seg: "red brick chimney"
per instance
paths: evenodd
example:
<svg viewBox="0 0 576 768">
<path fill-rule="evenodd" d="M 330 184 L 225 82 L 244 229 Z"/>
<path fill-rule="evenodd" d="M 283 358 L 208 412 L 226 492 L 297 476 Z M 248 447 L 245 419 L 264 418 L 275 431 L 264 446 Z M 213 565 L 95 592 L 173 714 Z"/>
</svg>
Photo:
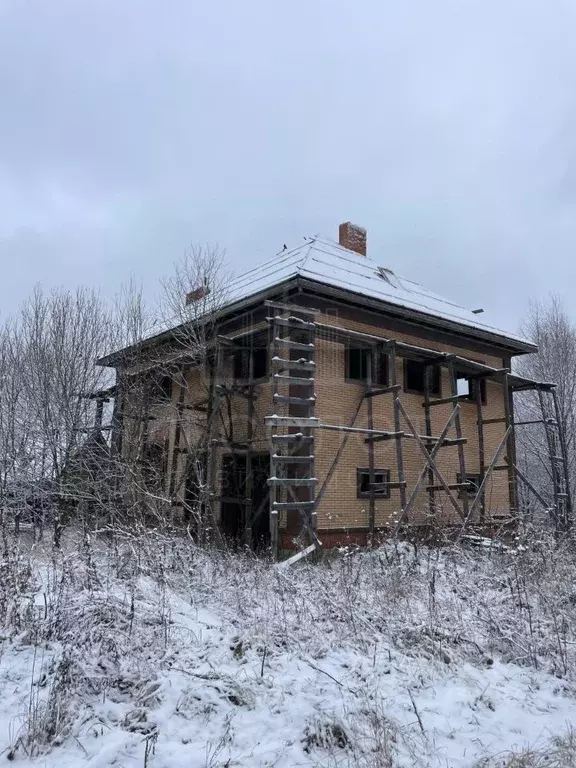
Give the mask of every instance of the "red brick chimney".
<svg viewBox="0 0 576 768">
<path fill-rule="evenodd" d="M 366 256 L 367 250 L 367 234 L 365 229 L 349 222 L 346 222 L 339 225 L 339 244 L 343 247 L 353 251 L 363 256 Z"/>
</svg>

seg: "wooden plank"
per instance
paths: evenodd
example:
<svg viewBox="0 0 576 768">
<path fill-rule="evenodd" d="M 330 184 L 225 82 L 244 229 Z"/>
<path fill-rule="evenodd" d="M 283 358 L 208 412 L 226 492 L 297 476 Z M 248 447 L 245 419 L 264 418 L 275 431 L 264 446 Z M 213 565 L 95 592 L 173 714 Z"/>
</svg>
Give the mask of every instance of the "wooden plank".
<svg viewBox="0 0 576 768">
<path fill-rule="evenodd" d="M 312 509 L 316 506 L 314 501 L 302 501 L 297 499 L 293 499 L 293 500 L 285 502 L 274 502 L 274 510 L 291 509 L 301 508 L 304 509 Z"/>
<path fill-rule="evenodd" d="M 368 441 L 368 457 L 369 479 L 369 515 L 368 524 L 370 536 L 373 536 L 375 531 L 375 495 L 374 490 L 375 476 L 374 441 Z M 368 394 L 372 388 L 372 384 L 374 365 L 375 361 L 374 348 L 372 348 L 367 359 L 367 367 L 366 390 L 365 394 Z M 372 398 L 367 398 L 367 425 L 370 433 L 374 433 L 373 414 L 373 403 Z"/>
<path fill-rule="evenodd" d="M 459 441 L 462 437 L 462 430 L 459 403 L 458 405 L 457 381 L 453 361 L 449 360 L 447 364 L 453 400 L 453 409 L 455 413 L 454 423 L 456 436 Z M 466 477 L 465 455 L 463 444 L 459 442 L 457 446 L 458 454 L 458 461 L 461 481 Z M 462 510 L 465 521 L 468 517 L 468 512 L 469 502 L 467 494 L 463 494 L 461 498 L 462 504 Z"/>
<path fill-rule="evenodd" d="M 274 356 L 271 360 L 273 367 L 282 370 L 314 371 L 316 367 L 315 362 L 301 358 L 297 360 L 291 360 L 279 357 L 276 351 Z"/>
<path fill-rule="evenodd" d="M 275 393 L 273 396 L 274 403 L 281 404 L 309 405 L 315 402 L 315 397 L 311 397 L 307 398 L 299 397 L 288 396 Z"/>
<path fill-rule="evenodd" d="M 365 438 L 365 443 L 381 442 L 394 439 L 395 440 L 400 437 L 404 437 L 405 433 L 402 431 L 400 432 L 391 432 L 381 433 Z M 365 430 L 361 430 L 361 431 L 365 432 Z"/>
<path fill-rule="evenodd" d="M 293 433 L 282 435 L 274 434 L 270 437 L 272 442 L 281 444 L 286 443 L 290 443 L 309 444 L 313 443 L 314 439 L 312 436 L 306 435 L 302 433 L 298 432 L 299 433 Z"/>
<path fill-rule="evenodd" d="M 275 568 L 282 569 L 287 568 L 316 551 L 317 547 L 316 543 L 312 543 L 311 545 L 287 559 L 278 563 Z"/>
<path fill-rule="evenodd" d="M 275 339 L 281 348 L 283 347 L 287 349 L 312 353 L 313 357 L 314 349 L 314 343 L 305 343 L 294 341 L 290 339 L 285 339 L 279 338 Z"/>
<path fill-rule="evenodd" d="M 315 379 L 312 377 L 304 378 L 306 377 L 301 377 L 293 376 L 285 374 L 274 374 L 273 377 L 279 384 L 291 384 L 301 386 L 308 386 L 314 384 Z"/>
<path fill-rule="evenodd" d="M 428 364 L 425 366 L 424 381 L 424 394 L 425 424 L 426 436 L 431 438 L 432 434 L 431 413 L 430 405 L 431 397 L 430 399 L 433 371 L 433 367 Z M 429 512 L 431 519 L 435 514 L 434 474 L 430 466 L 428 469 L 428 485 L 427 489 L 429 498 Z M 430 444 L 430 440 L 426 440 L 426 444 Z"/>
<path fill-rule="evenodd" d="M 264 418 L 267 426 L 284 427 L 316 428 L 320 426 L 318 419 L 314 417 L 277 416 L 269 416 Z"/>
<path fill-rule="evenodd" d="M 546 501 L 533 485 L 521 471 L 516 465 L 515 469 L 517 477 L 519 478 L 534 495 L 538 499 L 545 509 L 548 509 L 550 505 Z"/>
<path fill-rule="evenodd" d="M 298 329 L 314 331 L 316 326 L 314 322 L 309 322 L 297 317 L 293 317 L 290 319 L 279 316 L 265 318 L 270 323 L 274 322 L 277 327 L 295 328 L 296 325 Z"/>
<path fill-rule="evenodd" d="M 475 395 L 477 419 L 478 456 L 479 464 L 479 480 L 481 485 L 485 472 L 485 457 L 484 434 L 483 406 L 482 401 L 482 388 L 479 380 L 475 381 Z M 485 495 L 483 494 L 481 498 L 480 507 L 480 522 L 483 523 L 485 519 Z"/>
<path fill-rule="evenodd" d="M 397 384 L 396 385 L 379 388 L 370 390 L 365 393 L 365 398 L 372 398 L 384 394 L 395 393 L 401 390 L 401 385 Z"/>
<path fill-rule="evenodd" d="M 275 464 L 308 464 L 314 460 L 314 455 L 279 455 L 273 454 L 272 459 Z"/>
<path fill-rule="evenodd" d="M 429 401 L 429 407 L 432 407 L 452 403 L 457 403 L 463 401 L 469 401 L 469 395 L 460 395 L 456 394 L 451 396 L 432 400 Z M 426 407 L 426 403 L 422 403 L 422 407 Z"/>
<path fill-rule="evenodd" d="M 394 432 L 396 433 L 395 446 L 396 452 L 398 481 L 405 484 L 405 478 L 403 456 L 402 431 L 400 425 L 400 412 L 401 404 L 397 395 L 394 399 Z M 397 374 L 397 366 L 396 345 L 394 344 L 390 347 L 389 362 L 391 386 L 398 387 Z M 400 487 L 401 516 L 405 514 L 407 500 L 405 485 Z"/>
<path fill-rule="evenodd" d="M 315 486 L 317 482 L 317 478 L 305 478 L 301 477 L 293 478 L 286 478 L 270 477 L 267 481 L 268 486 L 286 487 L 290 486 L 293 487 L 304 487 Z"/>
<path fill-rule="evenodd" d="M 277 504 L 277 491 L 276 486 L 272 486 L 269 490 L 269 512 L 270 518 L 269 522 L 270 528 L 271 554 L 274 561 L 278 560 L 279 540 L 279 524 Z M 279 350 L 276 340 L 278 333 L 275 323 L 271 327 L 273 342 L 273 350 L 274 358 L 277 358 Z M 272 452 L 270 452 L 270 462 L 269 477 L 273 476 L 275 472 L 275 468 L 272 456 Z M 273 383 L 273 393 L 277 393 L 277 382 L 274 378 Z M 273 435 L 272 440 L 277 437 Z"/>
<path fill-rule="evenodd" d="M 392 481 L 391 482 L 377 483 L 370 484 L 372 489 L 375 491 L 385 491 L 391 489 L 397 489 L 406 488 L 407 484 L 405 481 L 402 482 Z"/>
</svg>

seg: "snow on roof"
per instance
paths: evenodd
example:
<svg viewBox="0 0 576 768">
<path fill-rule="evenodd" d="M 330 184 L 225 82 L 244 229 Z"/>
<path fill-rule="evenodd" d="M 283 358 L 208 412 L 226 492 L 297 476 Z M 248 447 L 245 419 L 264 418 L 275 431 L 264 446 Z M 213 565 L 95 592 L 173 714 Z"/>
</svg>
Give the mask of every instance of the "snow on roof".
<svg viewBox="0 0 576 768">
<path fill-rule="evenodd" d="M 249 299 L 291 279 L 300 278 L 353 293 L 360 297 L 365 297 L 451 323 L 527 346 L 535 348 L 529 341 L 517 335 L 480 321 L 478 315 L 452 301 L 445 299 L 415 282 L 398 276 L 389 268 L 379 264 L 368 256 L 364 256 L 345 248 L 333 241 L 316 236 L 306 239 L 299 247 L 284 250 L 272 258 L 237 277 L 226 287 L 220 303 L 215 297 L 215 305 L 220 313 L 233 308 L 237 302 Z M 181 319 L 154 324 L 145 338 L 150 339 L 161 335 L 178 325 Z"/>
<path fill-rule="evenodd" d="M 416 311 L 430 316 L 523 343 L 530 343 L 521 337 L 479 320 L 478 315 L 452 301 L 445 299 L 415 282 L 401 277 L 388 268 L 379 264 L 369 257 L 360 255 L 341 246 L 338 243 L 316 236 L 294 249 L 283 251 L 274 258 L 252 269 L 237 279 L 226 303 L 230 304 L 257 294 L 291 278 L 298 277 L 315 281 L 328 286 L 345 290 L 403 308 Z"/>
</svg>

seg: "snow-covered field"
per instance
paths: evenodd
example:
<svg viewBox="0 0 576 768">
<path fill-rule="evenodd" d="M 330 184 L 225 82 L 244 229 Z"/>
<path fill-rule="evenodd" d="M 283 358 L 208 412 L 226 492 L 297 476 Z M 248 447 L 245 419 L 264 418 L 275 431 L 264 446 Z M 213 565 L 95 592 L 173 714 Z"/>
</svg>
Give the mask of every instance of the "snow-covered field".
<svg viewBox="0 0 576 768">
<path fill-rule="evenodd" d="M 575 554 L 545 542 L 514 551 L 477 551 L 465 547 L 436 550 L 389 544 L 373 552 L 344 551 L 319 563 L 301 562 L 290 570 L 238 555 L 205 552 L 182 540 L 151 534 L 115 543 L 113 547 L 68 548 L 64 555 L 43 551 L 12 552 L 0 562 L 0 760 L 45 767 L 192 768 L 330 766 L 576 766 L 576 713 Z"/>
</svg>

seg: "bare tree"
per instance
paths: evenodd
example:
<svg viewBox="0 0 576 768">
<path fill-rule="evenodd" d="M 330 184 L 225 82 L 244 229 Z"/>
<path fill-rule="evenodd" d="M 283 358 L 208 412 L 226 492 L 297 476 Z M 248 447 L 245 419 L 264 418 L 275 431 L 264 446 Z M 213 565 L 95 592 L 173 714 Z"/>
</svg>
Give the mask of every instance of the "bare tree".
<svg viewBox="0 0 576 768">
<path fill-rule="evenodd" d="M 175 446 L 171 463 L 170 494 L 184 499 L 186 515 L 198 538 L 203 539 L 217 533 L 211 491 L 215 481 L 215 453 L 213 441 L 220 432 L 222 417 L 221 399 L 225 393 L 216 378 L 217 372 L 222 373 L 222 361 L 219 357 L 217 339 L 219 331 L 220 311 L 231 295 L 232 274 L 226 267 L 225 254 L 216 243 L 203 246 L 193 246 L 174 267 L 174 273 L 162 281 L 163 291 L 164 325 L 172 327 L 171 340 L 174 351 L 163 363 L 166 371 L 177 385 L 177 397 L 172 399 Z"/>
<path fill-rule="evenodd" d="M 569 316 L 560 298 L 551 294 L 547 300 L 531 302 L 521 327 L 523 334 L 537 344 L 539 352 L 519 359 L 516 368 L 517 372 L 536 381 L 555 383 L 562 427 L 565 434 L 568 462 L 568 469 L 572 489 L 576 478 L 576 324 Z M 550 461 L 543 427 L 537 424 L 517 428 L 517 438 L 519 458 L 535 486 L 548 498 L 552 499 L 552 477 Z M 540 419 L 542 415 L 536 392 L 529 392 L 522 395 L 517 402 L 518 420 L 527 421 Z"/>
<path fill-rule="evenodd" d="M 94 402 L 88 395 L 109 384 L 109 372 L 95 366 L 95 361 L 106 349 L 110 340 L 110 313 L 98 295 L 88 289 L 79 289 L 73 292 L 62 289 L 56 289 L 47 294 L 38 286 L 22 308 L 14 335 L 18 340 L 20 356 L 16 373 L 24 406 L 28 414 L 30 439 L 33 446 L 31 457 L 34 479 L 38 483 L 50 481 L 53 489 L 54 507 L 54 543 L 58 547 L 66 514 L 75 499 L 75 490 L 67 480 L 67 471 L 94 425 Z"/>
</svg>

